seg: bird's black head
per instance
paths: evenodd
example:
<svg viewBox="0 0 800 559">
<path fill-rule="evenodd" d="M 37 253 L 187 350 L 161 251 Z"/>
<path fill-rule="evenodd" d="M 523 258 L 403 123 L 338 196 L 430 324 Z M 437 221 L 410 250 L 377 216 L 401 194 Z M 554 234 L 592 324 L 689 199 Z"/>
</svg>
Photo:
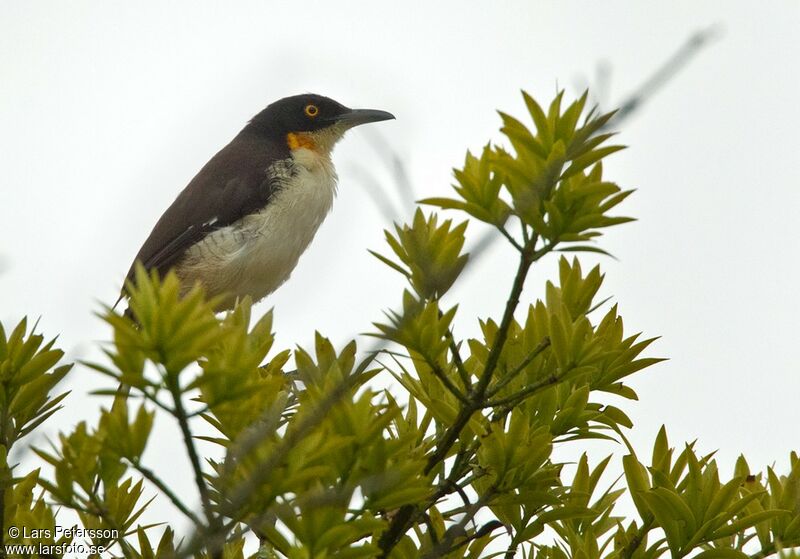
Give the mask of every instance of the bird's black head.
<svg viewBox="0 0 800 559">
<path fill-rule="evenodd" d="M 306 140 L 327 140 L 321 143 L 333 145 L 348 129 L 361 124 L 386 120 L 395 118 L 392 114 L 385 111 L 368 109 L 351 109 L 330 98 L 315 94 L 302 94 L 281 99 L 271 104 L 252 119 L 248 127 L 256 132 L 278 138 L 286 138 L 291 148 L 299 141 L 301 146 L 305 146 Z"/>
</svg>

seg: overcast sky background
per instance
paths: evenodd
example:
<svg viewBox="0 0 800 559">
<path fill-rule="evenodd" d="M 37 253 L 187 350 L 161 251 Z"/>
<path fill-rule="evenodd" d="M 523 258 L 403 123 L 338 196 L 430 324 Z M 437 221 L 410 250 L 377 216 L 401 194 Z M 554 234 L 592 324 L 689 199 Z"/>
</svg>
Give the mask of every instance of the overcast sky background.
<svg viewBox="0 0 800 559">
<path fill-rule="evenodd" d="M 671 359 L 632 380 L 641 402 L 625 405 L 636 425 L 631 440 L 647 456 L 658 427 L 666 422 L 673 444 L 698 438 L 702 449 L 715 450 L 727 473 L 741 452 L 758 468 L 774 463 L 785 469 L 789 450 L 799 449 L 798 260 L 800 77 L 799 2 L 403 2 L 184 2 L 1 2 L 0 13 L 0 318 L 8 330 L 23 314 L 41 318 L 40 330 L 80 357 L 97 358 L 95 341 L 109 339 L 109 329 L 92 313 L 113 302 L 132 258 L 162 212 L 199 169 L 255 113 L 277 98 L 300 92 L 320 92 L 351 106 L 393 111 L 398 120 L 353 130 L 334 153 L 341 184 L 336 206 L 288 283 L 256 309 L 261 313 L 275 306 L 278 347 L 309 346 L 316 328 L 341 344 L 401 301 L 402 279 L 367 253 L 368 248 L 384 250 L 381 230 L 389 224 L 370 200 L 368 189 L 392 189 L 392 171 L 376 141 L 382 138 L 404 162 L 417 198 L 448 194 L 452 167 L 461 164 L 466 148 L 477 150 L 489 140 L 500 140 L 498 108 L 524 118 L 520 87 L 547 104 L 559 86 L 572 97 L 594 81 L 598 63 L 611 67 L 608 109 L 632 92 L 695 31 L 715 25 L 719 36 L 623 126 L 619 140 L 632 148 L 610 158 L 604 176 L 638 192 L 618 209 L 640 221 L 610 230 L 599 242 L 620 260 L 600 259 L 607 278 L 601 296 L 614 295 L 629 331 L 663 336 L 650 353 Z M 500 317 L 515 265 L 512 252 L 499 242 L 450 297 L 460 303 L 457 335 L 477 334 L 477 317 Z M 49 427 L 68 431 L 75 420 L 94 417 L 84 392 L 97 385 L 97 375 L 80 366 L 72 376 L 73 396 Z M 152 441 L 147 457 L 157 467 L 179 453 L 169 428 Z M 535 300 L 555 270 L 555 258 L 534 270 L 524 293 L 525 303 Z M 179 488 L 192 483 L 179 467 L 168 473 Z M 409 218 L 413 208 L 405 207 L 397 219 Z"/>
</svg>

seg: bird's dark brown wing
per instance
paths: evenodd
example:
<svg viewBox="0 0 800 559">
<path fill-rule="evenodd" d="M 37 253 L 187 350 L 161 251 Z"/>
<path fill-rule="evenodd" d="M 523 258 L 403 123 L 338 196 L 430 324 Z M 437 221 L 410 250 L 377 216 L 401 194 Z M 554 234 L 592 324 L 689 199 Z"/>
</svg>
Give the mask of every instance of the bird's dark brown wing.
<svg viewBox="0 0 800 559">
<path fill-rule="evenodd" d="M 136 262 L 140 261 L 147 270 L 156 269 L 162 276 L 179 261 L 187 249 L 215 230 L 230 225 L 245 216 L 263 208 L 280 185 L 283 176 L 274 172 L 274 164 L 291 158 L 286 144 L 273 142 L 244 130 L 206 164 L 175 200 L 158 221 L 137 255 L 126 277 L 133 280 Z"/>
</svg>

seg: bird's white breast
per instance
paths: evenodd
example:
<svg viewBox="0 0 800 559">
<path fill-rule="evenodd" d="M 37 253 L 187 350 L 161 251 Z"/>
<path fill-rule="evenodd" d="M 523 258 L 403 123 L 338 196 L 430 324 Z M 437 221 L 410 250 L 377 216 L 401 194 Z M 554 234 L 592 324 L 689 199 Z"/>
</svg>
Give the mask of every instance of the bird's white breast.
<svg viewBox="0 0 800 559">
<path fill-rule="evenodd" d="M 337 177 L 330 157 L 305 148 L 292 150 L 293 164 L 284 169 L 286 176 L 278 177 L 282 185 L 264 209 L 245 217 L 236 224 L 215 231 L 189 250 L 179 273 L 190 282 L 200 280 L 211 295 L 226 294 L 226 300 L 221 306 L 230 307 L 236 298 L 249 296 L 256 302 L 276 289 L 289 278 L 301 255 L 309 245 L 320 225 L 331 209 L 336 190 Z"/>
</svg>

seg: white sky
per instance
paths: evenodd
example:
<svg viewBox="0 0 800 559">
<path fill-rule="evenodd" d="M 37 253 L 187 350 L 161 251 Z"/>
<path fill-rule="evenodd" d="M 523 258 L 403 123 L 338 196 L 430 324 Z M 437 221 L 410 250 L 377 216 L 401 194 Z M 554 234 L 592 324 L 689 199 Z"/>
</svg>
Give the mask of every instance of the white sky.
<svg viewBox="0 0 800 559">
<path fill-rule="evenodd" d="M 716 23 L 722 33 L 624 126 L 619 140 L 632 148 L 614 156 L 605 169 L 608 179 L 639 190 L 619 210 L 641 221 L 612 230 L 600 243 L 620 260 L 601 260 L 607 278 L 602 294 L 615 296 L 630 331 L 663 336 L 650 353 L 672 359 L 633 380 L 641 402 L 625 405 L 636 424 L 631 440 L 646 456 L 659 425 L 667 423 L 672 443 L 699 438 L 702 449 L 716 449 L 725 472 L 741 451 L 757 466 L 786 466 L 788 451 L 798 448 L 800 377 L 797 361 L 798 189 L 798 124 L 800 3 L 786 2 L 409 2 L 398 4 L 367 2 L 4 2 L 0 4 L 0 260 L 0 319 L 9 327 L 24 314 L 42 317 L 40 329 L 50 336 L 60 332 L 62 346 L 89 358 L 94 340 L 107 340 L 110 332 L 93 314 L 101 302 L 112 303 L 134 254 L 162 212 L 200 167 L 266 104 L 285 95 L 308 91 L 326 94 L 350 106 L 391 110 L 398 120 L 352 131 L 335 153 L 341 184 L 334 210 L 288 283 L 258 308 L 276 307 L 279 346 L 309 345 L 315 327 L 340 343 L 381 318 L 381 310 L 399 303 L 402 281 L 365 251 L 383 248 L 381 229 L 387 225 L 365 190 L 390 187 L 391 175 L 381 152 L 370 145 L 378 132 L 404 160 L 417 197 L 448 194 L 451 168 L 461 163 L 465 151 L 499 139 L 496 107 L 523 117 L 520 87 L 547 103 L 559 84 L 575 95 L 603 60 L 611 64 L 611 105 L 632 91 L 694 31 Z M 499 317 L 512 272 L 511 253 L 499 243 L 450 299 L 461 301 L 458 334 L 475 334 L 478 315 Z M 51 427 L 65 430 L 99 402 L 82 400 L 97 376 L 81 367 L 73 375 L 74 394 Z M 534 272 L 524 295 L 531 302 L 553 274 L 554 260 Z M 157 465 L 169 459 L 174 441 L 168 431 L 151 445 L 148 457 Z M 176 468 L 173 482 L 179 487 L 191 481 Z"/>
</svg>

